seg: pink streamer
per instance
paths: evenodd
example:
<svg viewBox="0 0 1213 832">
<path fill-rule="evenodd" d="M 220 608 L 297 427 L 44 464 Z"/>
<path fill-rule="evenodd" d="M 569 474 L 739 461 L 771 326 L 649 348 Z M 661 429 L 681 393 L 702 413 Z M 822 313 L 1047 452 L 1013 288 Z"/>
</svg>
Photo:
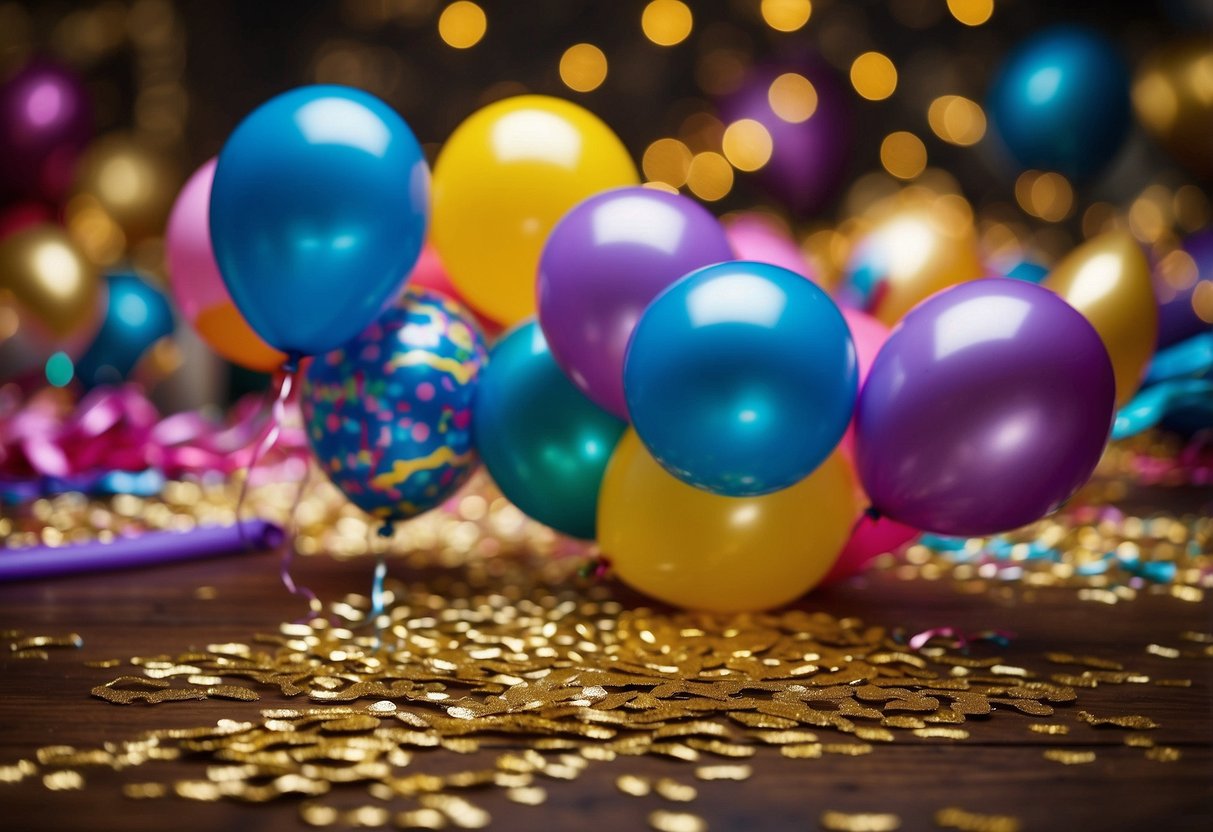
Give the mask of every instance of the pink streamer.
<svg viewBox="0 0 1213 832">
<path fill-rule="evenodd" d="M 23 402 L 13 395 L 0 399 L 0 476 L 21 479 L 41 477 L 66 477 L 113 471 L 141 471 L 155 468 L 170 478 L 216 472 L 228 475 L 249 465 L 257 454 L 259 442 L 267 434 L 263 396 L 246 397 L 233 407 L 225 423 L 193 410 L 161 418 L 155 407 L 135 384 L 116 388 L 98 388 L 85 395 L 74 407 L 54 390 L 40 393 Z M 276 405 L 270 429 L 288 457 L 307 457 L 306 437 L 296 416 L 286 420 L 288 402 L 284 396 Z"/>
</svg>

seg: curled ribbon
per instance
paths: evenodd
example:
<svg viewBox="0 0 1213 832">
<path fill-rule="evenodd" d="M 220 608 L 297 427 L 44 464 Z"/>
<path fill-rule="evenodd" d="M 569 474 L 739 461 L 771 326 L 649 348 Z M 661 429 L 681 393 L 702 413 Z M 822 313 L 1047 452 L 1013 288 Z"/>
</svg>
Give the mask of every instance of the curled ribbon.
<svg viewBox="0 0 1213 832">
<path fill-rule="evenodd" d="M 137 385 L 114 388 L 96 388 L 74 405 L 56 391 L 43 391 L 24 401 L 12 394 L 0 397 L 0 494 L 22 498 L 65 490 L 142 491 L 151 488 L 154 494 L 164 479 L 216 472 L 227 475 L 249 465 L 268 417 L 264 397 L 255 395 L 240 400 L 223 421 L 197 410 L 162 417 Z M 289 457 L 306 457 L 306 437 L 296 414 L 282 429 L 276 446 Z"/>
</svg>

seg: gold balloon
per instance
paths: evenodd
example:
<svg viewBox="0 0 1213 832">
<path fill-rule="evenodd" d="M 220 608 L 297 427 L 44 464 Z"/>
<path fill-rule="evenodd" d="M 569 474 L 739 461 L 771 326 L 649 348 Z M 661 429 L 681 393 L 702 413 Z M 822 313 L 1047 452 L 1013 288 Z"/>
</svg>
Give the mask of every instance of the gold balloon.
<svg viewBox="0 0 1213 832">
<path fill-rule="evenodd" d="M 791 601 L 816 585 L 829 571 L 846 542 L 859 511 L 852 474 L 837 451 L 807 478 L 787 489 L 756 498 L 722 497 L 687 485 L 664 470 L 645 449 L 633 429 L 628 429 L 615 449 L 601 485 L 598 514 L 599 543 L 619 578 L 639 591 L 678 606 L 718 613 L 769 609 Z"/>
<path fill-rule="evenodd" d="M 85 346 L 100 324 L 103 311 L 101 299 L 102 287 L 94 265 L 83 255 L 60 226 L 45 224 L 17 231 L 0 241 L 0 376 L 9 377 L 28 371 L 45 361 L 56 349 L 76 354 Z"/>
<path fill-rule="evenodd" d="M 1157 141 L 1177 160 L 1198 175 L 1213 178 L 1213 38 L 1203 35 L 1167 45 L 1151 54 L 1142 64 L 1133 85 L 1132 99 L 1139 120 Z"/>
<path fill-rule="evenodd" d="M 1155 350 L 1158 327 L 1158 310 L 1152 284 L 1149 264 L 1139 244 L 1128 232 L 1111 230 L 1080 245 L 1057 265 L 1042 284 L 1057 293 L 1087 318 L 1098 332 L 1108 350 L 1115 374 L 1117 408 L 1126 404 L 1136 392 Z"/>
<path fill-rule="evenodd" d="M 141 140 L 120 134 L 112 134 L 96 141 L 88 149 L 79 163 L 72 196 L 68 206 L 68 224 L 89 254 L 102 262 L 113 262 L 122 251 L 148 238 L 161 235 L 169 212 L 182 181 L 182 169 L 168 156 Z"/>
<path fill-rule="evenodd" d="M 954 196 L 949 203 L 940 199 L 899 206 L 884 214 L 877 223 L 857 244 L 849 260 L 847 271 L 851 276 L 861 271 L 873 280 L 865 311 L 889 326 L 893 325 L 921 300 L 949 286 L 981 277 L 984 272 L 970 215 L 953 207 Z"/>
</svg>

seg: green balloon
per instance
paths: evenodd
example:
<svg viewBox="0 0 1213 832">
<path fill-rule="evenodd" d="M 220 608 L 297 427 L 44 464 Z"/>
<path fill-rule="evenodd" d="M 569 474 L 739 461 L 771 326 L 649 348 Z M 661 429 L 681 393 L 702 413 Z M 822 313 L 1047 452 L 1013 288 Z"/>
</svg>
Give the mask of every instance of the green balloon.
<svg viewBox="0 0 1213 832">
<path fill-rule="evenodd" d="M 570 536 L 591 539 L 595 537 L 598 494 L 606 466 L 627 424 L 595 405 L 569 381 L 557 365 L 539 326 L 532 319 L 509 332 L 493 347 L 487 367 L 481 372 L 473 413 L 473 428 L 476 447 L 490 475 L 506 497 L 528 516 Z"/>
</svg>

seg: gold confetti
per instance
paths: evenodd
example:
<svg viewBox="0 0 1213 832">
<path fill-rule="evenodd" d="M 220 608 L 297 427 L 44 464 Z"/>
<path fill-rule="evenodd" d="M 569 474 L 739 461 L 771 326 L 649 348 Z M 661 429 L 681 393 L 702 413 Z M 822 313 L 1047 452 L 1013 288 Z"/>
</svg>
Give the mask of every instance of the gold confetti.
<svg viewBox="0 0 1213 832">
<path fill-rule="evenodd" d="M 889 813 L 846 813 L 832 810 L 821 813 L 820 824 L 824 829 L 836 832 L 891 832 L 900 828 L 901 822 L 899 816 Z"/>
<path fill-rule="evenodd" d="M 704 832 L 708 829 L 708 825 L 699 815 L 683 812 L 674 812 L 663 810 L 655 810 L 648 815 L 648 821 L 650 826 L 659 832 Z"/>
<path fill-rule="evenodd" d="M 519 804 L 531 806 L 536 806 L 545 802 L 547 798 L 547 792 L 541 787 L 520 787 L 508 788 L 505 793 L 507 799 Z"/>
<path fill-rule="evenodd" d="M 621 775 L 615 779 L 616 788 L 623 794 L 635 797 L 642 797 L 648 795 L 651 790 L 651 784 L 648 778 L 632 775 Z"/>
<path fill-rule="evenodd" d="M 826 753 L 848 756 L 860 756 L 868 754 L 873 751 L 873 747 L 865 743 L 822 743 L 821 750 Z"/>
<path fill-rule="evenodd" d="M 691 802 L 697 797 L 698 791 L 693 785 L 681 783 L 671 778 L 659 778 L 653 785 L 653 791 L 661 797 L 672 802 Z"/>
<path fill-rule="evenodd" d="M 167 785 L 163 783 L 151 782 L 143 783 L 128 783 L 123 786 L 123 795 L 132 799 L 154 799 L 161 798 L 167 795 L 169 790 Z"/>
<path fill-rule="evenodd" d="M 696 778 L 707 781 L 726 780 L 741 781 L 749 779 L 752 775 L 752 766 L 744 765 L 721 765 L 699 766 L 693 771 Z"/>
<path fill-rule="evenodd" d="M 1163 746 L 1148 748 L 1145 753 L 1146 759 L 1157 762 L 1175 762 L 1181 759 L 1181 753 L 1179 749 L 1173 747 Z"/>
<path fill-rule="evenodd" d="M 46 789 L 54 791 L 76 790 L 84 788 L 84 779 L 80 773 L 69 769 L 65 769 L 45 774 L 42 779 L 43 785 Z"/>
<path fill-rule="evenodd" d="M 1029 725 L 1029 730 L 1038 733 L 1049 735 L 1064 735 L 1069 733 L 1069 726 L 1062 724 L 1036 723 Z"/>
<path fill-rule="evenodd" d="M 819 743 L 805 743 L 801 744 L 790 744 L 781 746 L 779 750 L 782 756 L 793 759 L 816 759 L 822 757 L 822 745 Z"/>
<path fill-rule="evenodd" d="M 400 829 L 409 830 L 436 830 L 445 828 L 447 824 L 447 816 L 436 809 L 426 808 L 398 813 L 393 820 L 395 826 Z"/>
<path fill-rule="evenodd" d="M 1154 746 L 1155 742 L 1153 738 L 1147 735 L 1135 734 L 1125 735 L 1124 742 L 1125 746 L 1149 748 Z"/>
<path fill-rule="evenodd" d="M 1094 751 L 1080 751 L 1061 749 L 1048 749 L 1042 753 L 1045 759 L 1067 765 L 1087 764 L 1095 761 L 1096 755 Z"/>
<path fill-rule="evenodd" d="M 1019 832 L 1021 826 L 1019 820 L 1012 816 L 974 813 L 957 807 L 949 807 L 939 810 L 935 815 L 935 822 L 937 826 L 944 828 L 962 830 L 962 832 Z"/>
<path fill-rule="evenodd" d="M 1152 655 L 1173 659 L 1180 657 L 1180 652 L 1177 648 L 1168 647 L 1156 644 L 1151 644 L 1146 647 L 1146 652 Z"/>
<path fill-rule="evenodd" d="M 1136 715 L 1101 717 L 1096 716 L 1086 711 L 1079 711 L 1075 716 L 1081 721 L 1095 727 L 1111 726 L 1135 730 L 1146 730 L 1158 728 L 1158 724 L 1146 716 Z"/>
<path fill-rule="evenodd" d="M 955 728 L 931 727 L 913 729 L 912 733 L 916 736 L 923 738 L 936 738 L 958 740 L 966 739 L 971 735 L 967 730 Z"/>
</svg>

